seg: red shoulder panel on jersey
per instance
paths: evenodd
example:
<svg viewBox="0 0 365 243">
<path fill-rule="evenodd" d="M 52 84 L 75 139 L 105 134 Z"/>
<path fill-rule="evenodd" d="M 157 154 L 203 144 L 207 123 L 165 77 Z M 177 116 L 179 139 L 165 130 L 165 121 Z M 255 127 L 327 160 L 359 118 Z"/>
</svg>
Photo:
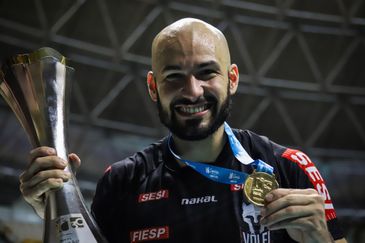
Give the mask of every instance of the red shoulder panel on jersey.
<svg viewBox="0 0 365 243">
<path fill-rule="evenodd" d="M 111 166 L 108 166 L 104 172 L 104 174 L 110 171 L 111 171 Z"/>
<path fill-rule="evenodd" d="M 290 149 L 286 149 L 282 155 L 282 157 L 287 159 L 297 164 L 306 174 L 316 190 L 325 198 L 325 209 L 326 219 L 329 220 L 336 218 L 336 214 L 330 197 L 329 193 L 325 184 L 324 180 L 320 174 L 320 173 L 308 156 L 302 152 L 298 150 Z"/>
</svg>

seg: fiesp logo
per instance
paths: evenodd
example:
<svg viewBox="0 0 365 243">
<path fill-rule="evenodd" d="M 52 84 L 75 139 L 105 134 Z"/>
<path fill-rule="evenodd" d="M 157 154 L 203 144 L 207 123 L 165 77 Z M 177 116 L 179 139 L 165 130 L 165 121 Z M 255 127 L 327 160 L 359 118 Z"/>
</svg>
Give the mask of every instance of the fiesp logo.
<svg viewBox="0 0 365 243">
<path fill-rule="evenodd" d="M 161 227 L 156 227 L 143 229 L 130 232 L 130 235 L 131 243 L 135 243 L 139 242 L 164 239 L 169 239 L 169 226 L 163 226 Z"/>
</svg>

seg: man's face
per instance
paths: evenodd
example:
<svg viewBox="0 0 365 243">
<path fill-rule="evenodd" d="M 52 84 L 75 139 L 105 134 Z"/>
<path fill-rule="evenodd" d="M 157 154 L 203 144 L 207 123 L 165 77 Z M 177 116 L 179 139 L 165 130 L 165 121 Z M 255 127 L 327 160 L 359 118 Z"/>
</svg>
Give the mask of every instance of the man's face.
<svg viewBox="0 0 365 243">
<path fill-rule="evenodd" d="M 161 121 L 174 134 L 180 138 L 186 140 L 197 140 L 205 138 L 217 130 L 227 118 L 229 111 L 231 101 L 229 91 L 229 82 L 228 77 L 229 65 L 223 52 L 215 42 L 214 38 L 207 36 L 198 36 L 194 33 L 190 32 L 176 36 L 161 43 L 154 59 L 154 76 L 156 80 L 157 88 L 157 104 Z"/>
<path fill-rule="evenodd" d="M 181 139 L 188 140 L 198 140 L 203 139 L 207 137 L 216 131 L 223 123 L 227 118 L 230 112 L 231 98 L 227 91 L 227 96 L 220 106 L 216 97 L 208 95 L 201 96 L 197 102 L 191 102 L 190 100 L 186 100 L 182 99 L 171 102 L 168 108 L 164 108 L 161 103 L 161 99 L 158 93 L 158 99 L 157 104 L 160 120 L 171 132 Z M 199 106 L 199 102 L 206 102 L 210 104 L 208 109 L 210 110 L 211 114 L 209 119 L 204 126 L 203 119 L 204 119 L 203 115 L 195 114 L 182 114 L 183 119 L 178 119 L 180 111 L 174 112 L 175 106 L 184 105 L 194 107 L 195 104 Z M 191 119 L 186 117 L 191 116 Z M 206 111 L 200 112 L 202 113 Z"/>
</svg>

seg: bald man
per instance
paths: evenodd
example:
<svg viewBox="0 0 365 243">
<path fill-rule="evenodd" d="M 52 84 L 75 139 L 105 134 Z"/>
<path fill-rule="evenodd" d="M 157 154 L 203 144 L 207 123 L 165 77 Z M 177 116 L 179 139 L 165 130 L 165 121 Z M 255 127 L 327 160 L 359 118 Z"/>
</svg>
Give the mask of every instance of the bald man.
<svg viewBox="0 0 365 243">
<path fill-rule="evenodd" d="M 248 130 L 231 129 L 225 121 L 229 115 L 232 95 L 236 92 L 239 81 L 239 73 L 237 65 L 231 63 L 227 41 L 221 31 L 201 20 L 186 18 L 169 25 L 156 36 L 152 44 L 152 70 L 147 75 L 148 92 L 152 100 L 156 102 L 161 122 L 170 130 L 171 134 L 132 156 L 110 166 L 98 183 L 92 207 L 92 213 L 107 239 L 111 242 L 229 242 L 261 243 L 269 242 L 346 242 L 337 224 L 336 214 L 322 177 L 308 156 L 297 150 L 286 148 Z M 70 176 L 63 170 L 67 162 L 58 158 L 52 148 L 41 147 L 31 151 L 31 159 L 29 167 L 20 177 L 22 193 L 27 202 L 31 204 L 42 218 L 44 213 L 44 192 L 59 188 Z M 71 154 L 69 159 L 79 165 L 81 160 L 75 154 Z"/>
</svg>

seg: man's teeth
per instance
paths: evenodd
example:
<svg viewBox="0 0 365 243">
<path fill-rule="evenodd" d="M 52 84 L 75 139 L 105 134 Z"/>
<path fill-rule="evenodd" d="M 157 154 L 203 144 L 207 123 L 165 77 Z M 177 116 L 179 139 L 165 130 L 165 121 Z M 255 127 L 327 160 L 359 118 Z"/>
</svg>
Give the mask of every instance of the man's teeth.
<svg viewBox="0 0 365 243">
<path fill-rule="evenodd" d="M 193 114 L 194 113 L 198 113 L 204 111 L 206 109 L 206 105 L 201 105 L 203 106 L 193 107 L 184 107 L 184 106 L 180 108 L 182 112 L 187 113 Z"/>
</svg>

